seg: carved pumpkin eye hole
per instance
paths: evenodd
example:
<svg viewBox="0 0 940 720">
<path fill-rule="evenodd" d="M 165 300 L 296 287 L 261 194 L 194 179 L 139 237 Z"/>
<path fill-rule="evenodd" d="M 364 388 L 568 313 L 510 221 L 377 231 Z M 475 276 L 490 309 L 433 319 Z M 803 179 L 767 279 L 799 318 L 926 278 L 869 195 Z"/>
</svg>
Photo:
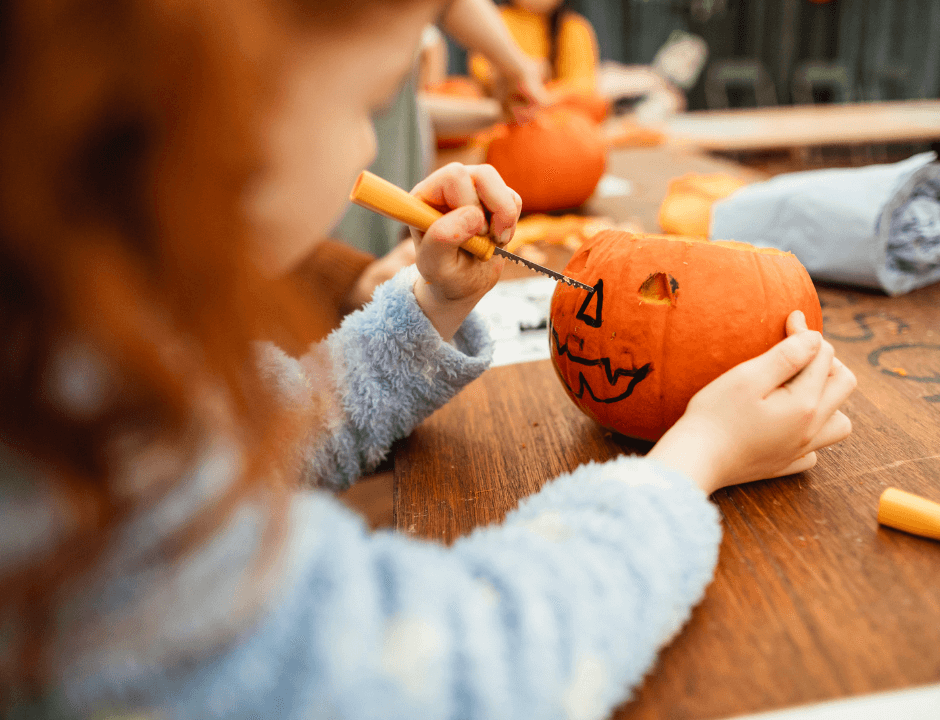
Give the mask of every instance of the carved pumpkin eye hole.
<svg viewBox="0 0 940 720">
<path fill-rule="evenodd" d="M 678 282 L 671 276 L 661 272 L 652 274 L 643 282 L 638 291 L 640 301 L 644 303 L 675 306 L 678 290 Z"/>
</svg>

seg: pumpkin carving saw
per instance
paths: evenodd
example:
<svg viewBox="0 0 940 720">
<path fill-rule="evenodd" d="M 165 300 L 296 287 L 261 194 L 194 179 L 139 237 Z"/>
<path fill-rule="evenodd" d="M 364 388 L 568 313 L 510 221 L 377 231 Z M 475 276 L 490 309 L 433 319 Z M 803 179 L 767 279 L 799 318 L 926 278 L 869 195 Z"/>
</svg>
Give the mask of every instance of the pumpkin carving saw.
<svg viewBox="0 0 940 720">
<path fill-rule="evenodd" d="M 818 296 L 806 271 L 793 254 L 727 241 L 713 242 L 673 236 L 635 235 L 620 231 L 604 231 L 588 240 L 569 262 L 564 273 L 595 288 L 592 293 L 559 284 L 551 302 L 549 342 L 553 365 L 569 396 L 579 408 L 602 425 L 624 435 L 652 441 L 659 439 L 682 415 L 692 395 L 733 366 L 763 353 L 786 336 L 785 321 L 791 310 L 803 310 L 809 329 L 822 330 L 822 319 Z"/>
</svg>

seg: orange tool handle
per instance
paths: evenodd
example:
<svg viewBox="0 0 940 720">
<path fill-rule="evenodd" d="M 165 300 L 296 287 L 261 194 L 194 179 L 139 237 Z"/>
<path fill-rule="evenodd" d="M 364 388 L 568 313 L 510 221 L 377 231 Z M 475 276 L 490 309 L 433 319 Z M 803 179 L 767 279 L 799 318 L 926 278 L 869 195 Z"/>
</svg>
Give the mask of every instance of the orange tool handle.
<svg viewBox="0 0 940 720">
<path fill-rule="evenodd" d="M 432 223 L 444 215 L 440 211 L 404 190 L 366 170 L 360 174 L 350 194 L 350 200 L 354 203 L 385 216 L 399 221 L 426 233 Z M 473 236 L 461 244 L 461 248 L 469 252 L 481 260 L 487 261 L 492 257 L 495 245 L 489 238 L 482 236 Z"/>
<path fill-rule="evenodd" d="M 940 540 L 940 504 L 919 496 L 894 488 L 888 488 L 881 494 L 878 513 L 878 522 L 910 533 Z"/>
</svg>

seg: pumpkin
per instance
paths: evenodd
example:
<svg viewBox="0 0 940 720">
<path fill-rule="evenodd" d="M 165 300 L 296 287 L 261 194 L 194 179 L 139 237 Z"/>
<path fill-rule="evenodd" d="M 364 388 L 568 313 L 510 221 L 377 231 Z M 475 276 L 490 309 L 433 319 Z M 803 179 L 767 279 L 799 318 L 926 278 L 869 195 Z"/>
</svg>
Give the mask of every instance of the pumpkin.
<svg viewBox="0 0 940 720">
<path fill-rule="evenodd" d="M 579 207 L 590 197 L 604 172 L 606 164 L 606 145 L 599 127 L 581 113 L 553 107 L 538 112 L 532 119 L 522 124 L 505 126 L 491 139 L 485 160 L 498 171 L 508 186 L 521 195 L 524 212 L 541 212 Z"/>
<path fill-rule="evenodd" d="M 546 82 L 545 87 L 553 99 L 552 105 L 556 107 L 562 107 L 572 110 L 581 112 L 597 123 L 602 123 L 608 116 L 612 110 L 611 102 L 600 94 L 586 89 L 572 88 L 568 82 L 558 80 Z"/>
<path fill-rule="evenodd" d="M 692 395 L 735 365 L 761 354 L 786 337 L 785 320 L 792 310 L 803 310 L 809 329 L 822 330 L 820 303 L 807 271 L 792 253 L 760 248 L 743 243 L 657 235 L 637 235 L 608 229 L 587 240 L 569 262 L 564 273 L 595 288 L 591 293 L 559 282 L 553 294 L 550 312 L 549 337 L 552 365 L 570 397 L 581 410 L 602 425 L 624 435 L 651 441 L 657 440 L 682 416 Z"/>
<path fill-rule="evenodd" d="M 705 237 L 709 236 L 709 231 L 712 205 L 717 201 L 730 195 L 747 184 L 744 180 L 720 173 L 712 174 L 687 174 L 670 181 L 668 191 L 659 209 L 658 220 L 663 231 L 680 235 Z"/>
</svg>

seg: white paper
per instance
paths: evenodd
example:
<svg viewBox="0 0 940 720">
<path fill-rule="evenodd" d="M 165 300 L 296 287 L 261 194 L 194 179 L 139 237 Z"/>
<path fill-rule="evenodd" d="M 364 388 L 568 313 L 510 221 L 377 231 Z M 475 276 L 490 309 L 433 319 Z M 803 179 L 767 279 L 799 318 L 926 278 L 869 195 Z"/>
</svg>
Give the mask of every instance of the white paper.
<svg viewBox="0 0 940 720">
<path fill-rule="evenodd" d="M 483 319 L 488 328 L 494 344 L 493 367 L 550 358 L 548 332 L 547 328 L 552 294 L 557 284 L 555 280 L 545 277 L 538 277 L 499 282 L 477 305 L 476 311 Z"/>
</svg>

